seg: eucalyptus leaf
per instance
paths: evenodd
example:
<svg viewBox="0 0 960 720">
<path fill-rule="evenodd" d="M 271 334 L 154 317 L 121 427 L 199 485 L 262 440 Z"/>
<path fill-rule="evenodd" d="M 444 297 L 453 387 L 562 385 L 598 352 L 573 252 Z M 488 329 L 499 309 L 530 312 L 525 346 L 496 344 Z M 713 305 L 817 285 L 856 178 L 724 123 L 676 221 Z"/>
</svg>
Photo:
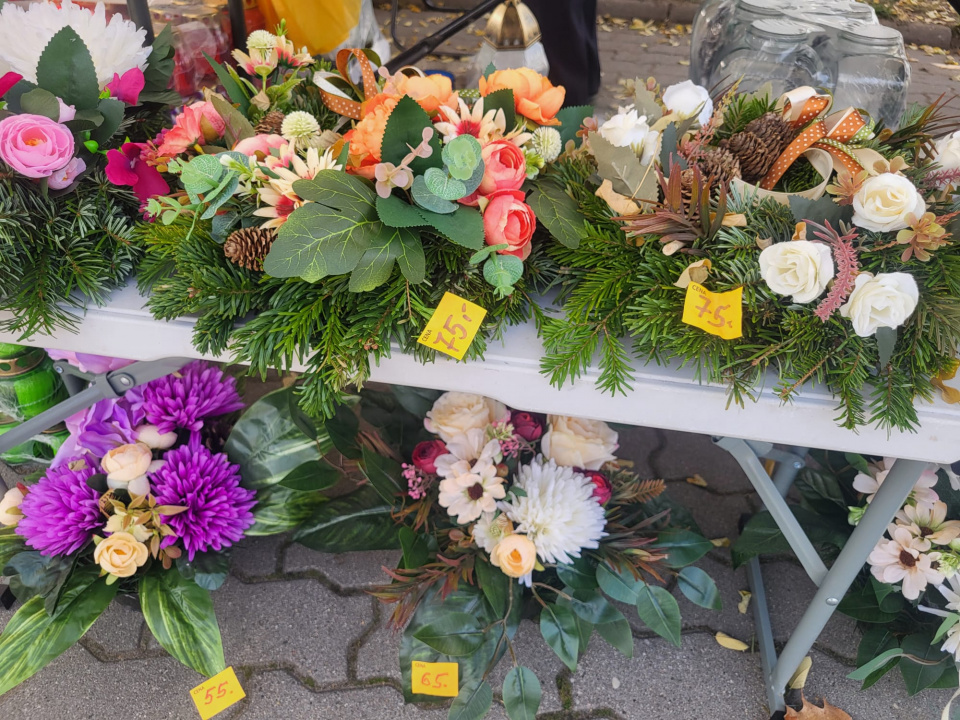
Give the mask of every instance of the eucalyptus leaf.
<svg viewBox="0 0 960 720">
<path fill-rule="evenodd" d="M 442 152 L 442 158 L 451 177 L 461 181 L 467 181 L 472 177 L 475 171 L 482 163 L 480 142 L 470 134 L 464 134 L 456 137 L 444 146 Z"/>
<path fill-rule="evenodd" d="M 453 201 L 461 199 L 467 195 L 466 186 L 463 181 L 448 176 L 444 170 L 436 168 L 428 168 L 423 176 L 425 184 L 431 193 L 444 200 Z"/>
<path fill-rule="evenodd" d="M 411 195 L 415 203 L 420 207 L 431 212 L 441 214 L 450 214 L 455 212 L 459 206 L 452 202 L 443 199 L 431 192 L 422 176 L 419 176 L 414 179 L 411 189 Z"/>
<path fill-rule="evenodd" d="M 521 666 L 516 666 L 507 673 L 503 685 L 503 699 L 508 718 L 512 720 L 535 720 L 542 696 L 542 691 L 540 683 L 535 673 L 528 668 Z"/>
<path fill-rule="evenodd" d="M 483 266 L 484 279 L 492 286 L 508 294 L 512 291 L 512 287 L 523 275 L 523 261 L 512 255 L 498 255 L 490 256 Z"/>
</svg>

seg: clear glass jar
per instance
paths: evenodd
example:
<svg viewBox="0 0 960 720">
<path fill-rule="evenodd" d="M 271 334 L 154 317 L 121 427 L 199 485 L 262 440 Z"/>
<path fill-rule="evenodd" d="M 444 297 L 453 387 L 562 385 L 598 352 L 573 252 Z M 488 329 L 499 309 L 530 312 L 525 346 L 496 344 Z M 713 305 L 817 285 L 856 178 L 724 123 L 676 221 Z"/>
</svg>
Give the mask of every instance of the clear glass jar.
<svg viewBox="0 0 960 720">
<path fill-rule="evenodd" d="M 823 73 L 823 66 L 817 55 L 809 45 L 807 27 L 789 20 L 758 20 L 751 24 L 742 44 L 723 59 L 711 77 L 711 85 L 727 84 L 742 78 L 739 89 L 742 93 L 755 91 L 768 82 L 772 84 L 772 94 L 776 97 L 791 89 L 801 86 L 816 86 Z"/>
<path fill-rule="evenodd" d="M 719 43 L 718 50 L 713 54 L 708 63 L 701 66 L 701 73 L 704 78 L 712 78 L 722 60 L 734 50 L 743 46 L 747 32 L 753 22 L 760 20 L 782 18 L 785 11 L 793 8 L 796 4 L 783 0 L 736 0 L 730 20 L 723 29 L 723 33 Z"/>
<path fill-rule="evenodd" d="M 902 36 L 897 30 L 881 25 L 860 25 L 840 32 L 836 49 L 837 53 L 836 88 L 834 96 L 834 108 L 851 106 L 865 110 L 876 120 L 881 121 L 889 128 L 897 128 L 905 110 L 910 78 L 910 66 L 906 56 Z"/>
<path fill-rule="evenodd" d="M 704 0 L 693 20 L 691 36 L 690 78 L 695 84 L 704 85 L 709 81 L 709 69 L 715 66 L 714 59 L 722 48 L 725 28 L 732 20 L 737 0 Z"/>
</svg>

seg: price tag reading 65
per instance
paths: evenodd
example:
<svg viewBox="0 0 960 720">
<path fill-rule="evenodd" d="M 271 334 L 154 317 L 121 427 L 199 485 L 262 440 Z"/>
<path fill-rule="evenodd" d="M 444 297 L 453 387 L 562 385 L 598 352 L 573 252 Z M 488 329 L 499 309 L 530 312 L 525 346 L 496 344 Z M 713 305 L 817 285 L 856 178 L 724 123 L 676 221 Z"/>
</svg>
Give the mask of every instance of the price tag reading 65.
<svg viewBox="0 0 960 720">
<path fill-rule="evenodd" d="M 458 663 L 430 663 L 419 661 L 413 661 L 411 677 L 412 693 L 444 697 L 455 697 L 459 694 Z"/>
<path fill-rule="evenodd" d="M 245 693 L 242 688 L 232 667 L 228 668 L 190 691 L 202 720 L 207 720 L 246 697 Z"/>
</svg>

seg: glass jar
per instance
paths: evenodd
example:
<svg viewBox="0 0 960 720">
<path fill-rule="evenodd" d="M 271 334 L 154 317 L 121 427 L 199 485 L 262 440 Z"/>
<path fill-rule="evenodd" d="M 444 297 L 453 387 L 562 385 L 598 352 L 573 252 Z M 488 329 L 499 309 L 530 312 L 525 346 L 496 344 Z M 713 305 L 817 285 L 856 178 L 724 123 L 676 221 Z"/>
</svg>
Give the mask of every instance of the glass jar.
<svg viewBox="0 0 960 720">
<path fill-rule="evenodd" d="M 836 50 L 836 88 L 834 96 L 834 108 L 852 106 L 867 111 L 873 119 L 883 122 L 885 126 L 894 129 L 898 127 L 905 110 L 910 78 L 910 66 L 906 56 L 902 36 L 897 30 L 881 25 L 860 25 L 840 32 Z"/>
<path fill-rule="evenodd" d="M 723 59 L 736 49 L 744 46 L 746 35 L 752 23 L 761 20 L 771 20 L 783 18 L 784 12 L 794 7 L 794 3 L 781 0 L 736 0 L 730 22 L 726 24 L 718 51 L 710 59 L 710 63 L 703 66 L 702 71 L 705 78 L 712 78 Z"/>
<path fill-rule="evenodd" d="M 704 0 L 693 20 L 691 35 L 690 78 L 695 84 L 704 85 L 709 81 L 709 68 L 714 67 L 714 58 L 721 49 L 724 37 L 724 29 L 731 22 L 736 4 L 736 0 Z"/>
<path fill-rule="evenodd" d="M 742 77 L 739 88 L 740 92 L 753 92 L 769 82 L 772 86 L 772 94 L 776 97 L 791 89 L 801 86 L 816 86 L 823 75 L 823 64 L 809 45 L 807 27 L 788 20 L 758 20 L 751 24 L 741 44 L 723 59 L 711 77 L 711 85 L 729 84 Z"/>
</svg>

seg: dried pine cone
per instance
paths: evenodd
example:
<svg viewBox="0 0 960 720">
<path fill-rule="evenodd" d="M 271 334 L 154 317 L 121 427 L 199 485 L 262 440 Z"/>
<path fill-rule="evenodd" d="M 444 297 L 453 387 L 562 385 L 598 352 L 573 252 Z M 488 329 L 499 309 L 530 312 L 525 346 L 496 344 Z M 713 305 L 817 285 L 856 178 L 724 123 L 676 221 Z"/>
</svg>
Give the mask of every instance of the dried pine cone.
<svg viewBox="0 0 960 720">
<path fill-rule="evenodd" d="M 774 112 L 769 112 L 747 124 L 745 128 L 745 132 L 751 132 L 759 137 L 772 148 L 777 148 L 778 155 L 782 153 L 797 134 L 790 123 L 784 120 L 781 114 Z"/>
<path fill-rule="evenodd" d="M 738 159 L 742 178 L 749 183 L 754 183 L 763 178 L 774 164 L 780 155 L 779 143 L 773 145 L 768 141 L 751 132 L 742 131 L 721 142 L 720 146 Z"/>
<path fill-rule="evenodd" d="M 254 130 L 259 134 L 280 134 L 282 123 L 285 117 L 284 113 L 276 110 L 266 113 L 256 125 Z"/>
<path fill-rule="evenodd" d="M 716 148 L 705 151 L 697 160 L 704 178 L 711 179 L 714 183 L 726 186 L 733 179 L 741 177 L 740 163 L 737 157 L 723 148 Z"/>
<path fill-rule="evenodd" d="M 232 263 L 250 270 L 262 270 L 263 260 L 269 251 L 276 237 L 275 230 L 251 227 L 238 230 L 231 233 L 224 244 L 224 254 Z"/>
</svg>

